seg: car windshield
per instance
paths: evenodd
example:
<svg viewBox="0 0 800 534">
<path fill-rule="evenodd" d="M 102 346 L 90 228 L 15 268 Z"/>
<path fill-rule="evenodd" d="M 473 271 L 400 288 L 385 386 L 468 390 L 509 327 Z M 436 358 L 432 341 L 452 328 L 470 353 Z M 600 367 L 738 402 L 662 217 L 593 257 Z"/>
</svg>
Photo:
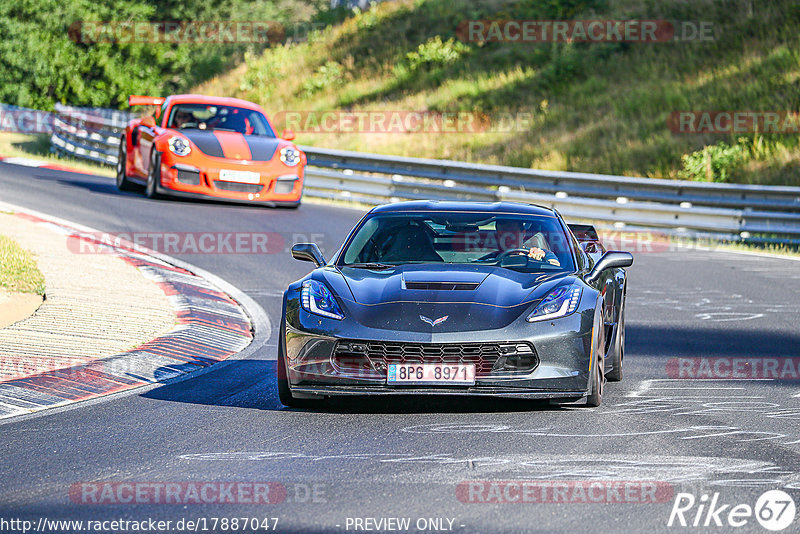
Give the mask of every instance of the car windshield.
<svg viewBox="0 0 800 534">
<path fill-rule="evenodd" d="M 236 132 L 246 135 L 252 135 L 272 137 L 277 137 L 263 114 L 257 111 L 237 107 L 217 105 L 190 103 L 172 105 L 167 127 L 177 129 L 192 129 L 226 131 Z"/>
<path fill-rule="evenodd" d="M 340 266 L 379 268 L 408 264 L 435 263 L 463 264 L 497 266 L 523 272 L 540 272 L 573 271 L 572 241 L 568 238 L 557 218 L 549 216 L 455 212 L 432 213 L 377 214 L 364 221 L 350 240 L 341 257 Z"/>
</svg>

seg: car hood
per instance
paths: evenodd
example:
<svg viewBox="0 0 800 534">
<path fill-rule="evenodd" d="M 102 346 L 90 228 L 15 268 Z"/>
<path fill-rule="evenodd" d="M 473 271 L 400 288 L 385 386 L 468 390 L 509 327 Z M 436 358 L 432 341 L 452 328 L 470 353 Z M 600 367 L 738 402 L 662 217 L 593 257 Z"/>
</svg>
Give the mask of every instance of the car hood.
<svg viewBox="0 0 800 534">
<path fill-rule="evenodd" d="M 236 132 L 222 131 L 210 131 L 195 129 L 182 129 L 174 133 L 190 140 L 197 150 L 209 156 L 241 160 L 258 161 L 269 161 L 274 157 L 275 153 L 285 142 L 281 139 L 263 136 L 245 135 Z"/>
<path fill-rule="evenodd" d="M 469 330 L 485 330 L 505 327 L 517 319 L 571 273 L 526 274 L 498 267 L 466 265 L 429 265 L 407 265 L 384 271 L 376 271 L 343 267 L 338 271 L 327 271 L 326 279 L 337 294 L 345 300 L 346 314 L 366 327 L 421 332 L 451 332 Z M 448 317 L 434 325 L 428 324 L 444 317 Z"/>
</svg>

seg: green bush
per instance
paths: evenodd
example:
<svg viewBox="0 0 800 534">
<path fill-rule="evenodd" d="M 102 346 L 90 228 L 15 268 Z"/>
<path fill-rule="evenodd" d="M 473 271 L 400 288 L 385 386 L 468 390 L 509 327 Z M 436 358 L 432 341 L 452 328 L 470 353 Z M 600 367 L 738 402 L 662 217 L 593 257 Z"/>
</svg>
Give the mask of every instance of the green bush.
<svg viewBox="0 0 800 534">
<path fill-rule="evenodd" d="M 339 84 L 344 73 L 344 68 L 338 63 L 334 61 L 328 61 L 318 68 L 314 75 L 307 79 L 304 84 L 304 89 L 307 96 L 310 96 L 327 87 L 331 87 Z"/>
<path fill-rule="evenodd" d="M 455 62 L 463 55 L 469 51 L 469 47 L 463 43 L 458 42 L 451 38 L 444 42 L 440 36 L 437 36 L 424 43 L 420 44 L 416 51 L 410 52 L 406 55 L 405 64 L 409 71 L 413 72 L 423 68 L 428 68 L 447 65 Z"/>
<path fill-rule="evenodd" d="M 701 150 L 681 156 L 683 167 L 678 173 L 680 178 L 689 180 L 702 181 L 727 182 L 733 171 L 747 160 L 748 151 L 740 144 L 731 145 L 721 142 L 715 145 L 706 146 Z"/>
</svg>

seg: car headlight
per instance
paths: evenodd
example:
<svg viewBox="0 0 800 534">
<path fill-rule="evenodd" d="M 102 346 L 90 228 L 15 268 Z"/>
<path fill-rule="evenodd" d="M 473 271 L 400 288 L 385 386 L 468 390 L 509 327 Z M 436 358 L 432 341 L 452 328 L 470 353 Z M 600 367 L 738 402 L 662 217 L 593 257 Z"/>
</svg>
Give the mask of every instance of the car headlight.
<svg viewBox="0 0 800 534">
<path fill-rule="evenodd" d="M 531 322 L 554 319 L 566 316 L 572 313 L 577 309 L 582 291 L 581 287 L 573 285 L 569 285 L 559 287 L 550 292 L 537 306 L 531 314 L 527 317 L 527 321 Z"/>
<path fill-rule="evenodd" d="M 280 150 L 280 160 L 287 166 L 292 167 L 297 166 L 300 162 L 300 151 L 293 147 L 286 147 Z"/>
<path fill-rule="evenodd" d="M 190 144 L 185 139 L 181 137 L 174 136 L 169 139 L 168 143 L 170 151 L 174 154 L 180 156 L 186 156 L 190 154 L 191 150 Z"/>
<path fill-rule="evenodd" d="M 343 319 L 344 315 L 330 290 L 326 286 L 325 284 L 315 280 L 307 280 L 302 284 L 301 299 L 301 304 L 303 309 L 310 313 L 339 320 Z"/>
</svg>

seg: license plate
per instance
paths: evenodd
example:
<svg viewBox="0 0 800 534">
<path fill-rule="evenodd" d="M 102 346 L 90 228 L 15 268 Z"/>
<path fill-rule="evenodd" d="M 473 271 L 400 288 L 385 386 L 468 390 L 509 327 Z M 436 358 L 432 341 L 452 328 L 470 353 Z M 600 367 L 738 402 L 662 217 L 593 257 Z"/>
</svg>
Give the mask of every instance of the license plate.
<svg viewBox="0 0 800 534">
<path fill-rule="evenodd" d="M 475 365 L 449 364 L 390 364 L 388 367 L 387 384 L 414 384 L 437 385 L 475 385 Z"/>
<path fill-rule="evenodd" d="M 219 179 L 222 181 L 234 182 L 252 184 L 260 184 L 260 174 L 255 172 L 229 170 L 222 169 L 219 174 Z"/>
</svg>

